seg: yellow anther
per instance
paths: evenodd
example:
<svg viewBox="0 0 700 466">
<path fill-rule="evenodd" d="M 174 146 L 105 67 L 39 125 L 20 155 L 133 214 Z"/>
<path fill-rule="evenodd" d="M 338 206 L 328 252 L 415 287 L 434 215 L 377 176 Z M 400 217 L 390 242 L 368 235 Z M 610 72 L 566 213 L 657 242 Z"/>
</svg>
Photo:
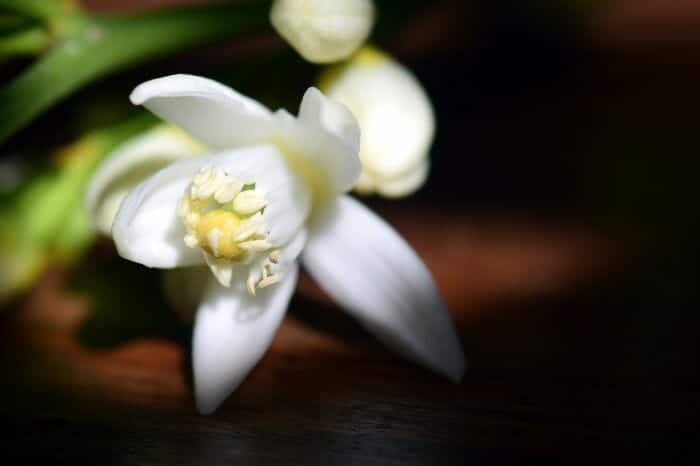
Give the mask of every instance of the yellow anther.
<svg viewBox="0 0 700 466">
<path fill-rule="evenodd" d="M 196 228 L 196 236 L 201 247 L 206 251 L 216 257 L 231 259 L 237 259 L 245 253 L 245 250 L 239 247 L 239 243 L 234 240 L 234 236 L 241 221 L 239 217 L 233 212 L 220 209 L 215 209 L 201 216 Z"/>
</svg>

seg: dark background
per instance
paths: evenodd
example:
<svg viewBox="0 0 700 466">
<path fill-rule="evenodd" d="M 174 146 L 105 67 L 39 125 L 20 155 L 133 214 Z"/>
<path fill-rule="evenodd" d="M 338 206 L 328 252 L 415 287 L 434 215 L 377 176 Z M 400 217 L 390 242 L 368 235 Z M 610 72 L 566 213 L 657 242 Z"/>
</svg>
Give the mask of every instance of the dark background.
<svg viewBox="0 0 700 466">
<path fill-rule="evenodd" d="M 380 20 L 376 41 L 414 71 L 433 100 L 439 122 L 430 180 L 418 194 L 401 201 L 368 200 L 412 243 L 431 268 L 456 320 L 470 365 L 462 385 L 454 385 L 391 355 L 338 310 L 305 278 L 271 350 L 240 389 L 211 417 L 197 416 L 191 397 L 188 351 L 189 331 L 162 302 L 157 274 L 117 259 L 108 243 L 100 243 L 77 270 L 49 270 L 35 290 L 7 310 L 0 320 L 2 423 L 12 432 L 2 441 L 25 461 L 73 464 L 512 464 L 513 456 L 482 448 L 522 447 L 530 454 L 554 453 L 569 464 L 607 462 L 599 447 L 624 453 L 617 462 L 633 461 L 646 449 L 688 445 L 697 429 L 698 301 L 698 104 L 700 100 L 700 3 L 668 0 L 591 2 L 499 1 L 454 1 L 425 2 L 400 22 L 389 13 Z M 315 75 L 272 34 L 241 44 L 224 44 L 167 58 L 109 78 L 71 98 L 13 140 L 18 148 L 41 130 L 56 137 L 56 122 L 76 113 L 97 92 L 114 94 L 117 101 L 142 80 L 179 71 L 222 78 L 246 93 L 294 111 L 298 97 Z M 262 55 L 262 65 L 302 70 L 281 84 L 279 72 L 251 82 L 244 74 Z M 115 2 L 91 0 L 93 9 L 116 11 L 175 2 Z M 674 447 L 672 464 L 692 461 Z M 395 2 L 378 2 L 381 11 L 404 8 Z"/>
</svg>

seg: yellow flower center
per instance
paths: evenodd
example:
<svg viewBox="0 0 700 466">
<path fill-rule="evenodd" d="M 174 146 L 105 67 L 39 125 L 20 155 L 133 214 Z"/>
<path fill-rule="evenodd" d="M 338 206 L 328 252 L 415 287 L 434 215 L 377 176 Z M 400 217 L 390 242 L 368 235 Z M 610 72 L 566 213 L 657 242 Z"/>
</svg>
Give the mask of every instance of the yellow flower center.
<svg viewBox="0 0 700 466">
<path fill-rule="evenodd" d="M 201 248 L 216 257 L 224 257 L 230 259 L 236 259 L 246 252 L 233 239 L 241 221 L 240 217 L 234 212 L 221 209 L 215 209 L 205 214 L 200 218 L 196 228 L 196 236 Z"/>
<path fill-rule="evenodd" d="M 262 213 L 267 203 L 256 191 L 253 183 L 248 184 L 232 178 L 221 169 L 203 168 L 194 178 L 181 203 L 180 214 L 187 231 L 184 241 L 190 248 L 199 247 L 214 258 L 240 261 L 250 255 L 270 249 L 271 245 L 266 240 L 268 235 L 264 228 Z"/>
</svg>

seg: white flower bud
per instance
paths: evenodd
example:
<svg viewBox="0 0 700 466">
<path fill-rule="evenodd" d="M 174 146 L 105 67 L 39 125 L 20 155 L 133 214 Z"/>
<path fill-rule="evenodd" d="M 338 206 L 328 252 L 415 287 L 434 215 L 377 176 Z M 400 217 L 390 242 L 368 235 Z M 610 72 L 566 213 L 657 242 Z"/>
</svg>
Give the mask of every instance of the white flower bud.
<svg viewBox="0 0 700 466">
<path fill-rule="evenodd" d="M 356 117 L 361 130 L 360 153 L 362 173 L 355 187 L 359 194 L 371 194 L 375 192 L 387 197 L 401 197 L 413 193 L 425 182 L 429 169 L 428 155 L 434 137 L 435 119 L 433 108 L 425 91 L 412 73 L 387 55 L 370 46 L 365 46 L 346 63 L 331 67 L 322 75 L 318 87 L 330 97 L 348 107 Z"/>
<path fill-rule="evenodd" d="M 308 61 L 316 63 L 329 63 L 345 59 L 367 40 L 374 21 L 374 7 L 371 0 L 276 0 L 273 5 L 270 18 L 273 25 L 280 35 Z"/>
</svg>

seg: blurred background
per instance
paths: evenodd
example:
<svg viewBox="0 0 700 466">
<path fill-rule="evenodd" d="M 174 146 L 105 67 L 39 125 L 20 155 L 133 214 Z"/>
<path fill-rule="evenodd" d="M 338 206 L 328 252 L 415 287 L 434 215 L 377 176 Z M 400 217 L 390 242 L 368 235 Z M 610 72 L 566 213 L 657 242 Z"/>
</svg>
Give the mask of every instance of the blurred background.
<svg viewBox="0 0 700 466">
<path fill-rule="evenodd" d="M 78 254 L 52 257 L 25 291 L 5 301 L 0 323 L 2 418 L 19 455 L 74 464 L 224 464 L 234 460 L 263 465 L 294 461 L 317 464 L 500 464 L 500 454 L 471 451 L 471 447 L 526 447 L 533 450 L 601 445 L 638 451 L 660 443 L 688 441 L 698 410 L 698 182 L 700 139 L 696 121 L 700 97 L 700 3 L 691 0 L 443 1 L 376 2 L 379 15 L 372 39 L 417 75 L 433 102 L 438 122 L 429 181 L 416 195 L 400 200 L 364 199 L 403 234 L 429 265 L 454 315 L 470 366 L 462 385 L 453 385 L 391 355 L 340 311 L 305 277 L 270 352 L 237 393 L 211 418 L 194 413 L 188 357 L 189 329 L 162 300 L 158 273 L 119 259 L 109 241 L 88 241 Z M 126 96 L 134 86 L 146 79 L 179 72 L 212 76 L 269 105 L 295 111 L 299 96 L 317 77 L 320 69 L 305 63 L 268 27 L 253 34 L 158 57 L 98 79 L 62 100 L 0 146 L 0 185 L 10 194 L 24 175 L 45 166 L 87 130 L 118 121 L 133 111 Z M 118 1 L 92 0 L 83 2 L 90 11 L 108 14 L 211 3 L 181 0 Z M 18 58 L 0 68 L 3 85 L 31 63 Z M 35 216 L 43 217 L 42 205 L 33 205 Z M 570 461 L 587 462 L 590 451 Z"/>
</svg>

